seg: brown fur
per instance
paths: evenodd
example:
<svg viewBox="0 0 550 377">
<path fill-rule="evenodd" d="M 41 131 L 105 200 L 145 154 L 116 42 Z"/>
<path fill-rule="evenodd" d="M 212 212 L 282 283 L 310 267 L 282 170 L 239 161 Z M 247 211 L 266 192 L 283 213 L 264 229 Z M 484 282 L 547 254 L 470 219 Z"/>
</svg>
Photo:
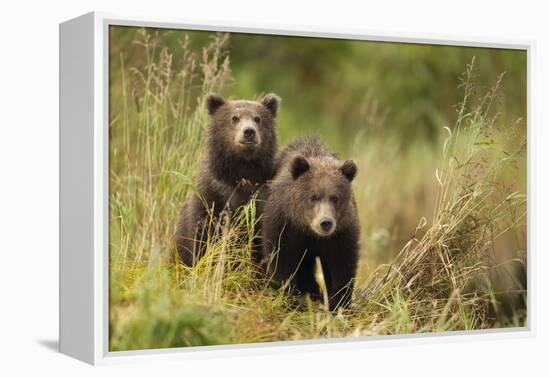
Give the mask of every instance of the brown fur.
<svg viewBox="0 0 550 377">
<path fill-rule="evenodd" d="M 351 161 L 341 161 L 316 138 L 306 138 L 295 141 L 278 154 L 276 161 L 278 171 L 269 188 L 269 197 L 265 205 L 262 233 L 264 262 L 268 265 L 267 269 L 276 287 L 288 280 L 293 290 L 299 293 L 308 293 L 315 297 L 319 295 L 319 288 L 314 276 L 315 258 L 320 257 L 329 296 L 329 305 L 331 309 L 349 306 L 358 259 L 359 223 L 351 185 L 356 173 L 356 165 Z M 325 232 L 319 224 L 326 219 L 331 225 Z"/>
<path fill-rule="evenodd" d="M 207 108 L 210 118 L 207 136 L 207 150 L 203 159 L 199 165 L 197 186 L 199 194 L 191 196 L 185 203 L 180 213 L 174 238 L 180 259 L 185 265 L 193 265 L 201 258 L 205 250 L 205 240 L 214 234 L 214 229 L 209 222 L 209 213 L 213 215 L 215 226 L 222 213 L 233 214 L 236 209 L 248 203 L 255 194 L 263 189 L 266 182 L 272 178 L 274 173 L 273 161 L 277 148 L 276 117 L 280 101 L 279 97 L 273 94 L 266 95 L 260 102 L 242 100 L 228 101 L 214 94 L 209 94 L 206 98 Z"/>
</svg>

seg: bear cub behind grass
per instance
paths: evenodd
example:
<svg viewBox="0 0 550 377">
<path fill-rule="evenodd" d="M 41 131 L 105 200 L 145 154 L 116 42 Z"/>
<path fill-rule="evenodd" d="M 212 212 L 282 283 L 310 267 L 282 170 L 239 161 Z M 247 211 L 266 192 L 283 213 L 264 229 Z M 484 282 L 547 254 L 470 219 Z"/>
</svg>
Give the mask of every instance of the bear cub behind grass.
<svg viewBox="0 0 550 377">
<path fill-rule="evenodd" d="M 264 207 L 262 231 L 264 263 L 267 263 L 267 272 L 276 286 L 282 286 L 286 280 L 294 292 L 301 294 L 309 293 L 314 298 L 320 297 L 320 288 L 315 278 L 316 257 L 320 258 L 331 311 L 340 307 L 348 308 L 352 300 L 353 282 L 356 272 L 358 259 L 359 225 L 356 207 L 351 185 L 357 171 L 355 163 L 349 160 L 342 162 L 315 137 L 309 137 L 295 141 L 280 152 L 276 159 L 277 173 L 269 187 L 269 197 Z"/>
<path fill-rule="evenodd" d="M 242 100 L 228 101 L 215 94 L 208 94 L 205 99 L 210 121 L 207 133 L 207 149 L 203 159 L 199 165 L 197 187 L 199 196 L 193 195 L 185 202 L 178 219 L 174 239 L 180 259 L 185 265 L 192 266 L 203 256 L 206 248 L 206 240 L 214 235 L 216 228 L 215 224 L 219 222 L 222 213 L 232 214 L 238 208 L 248 203 L 259 190 L 263 190 L 266 182 L 274 176 L 274 159 L 277 148 L 277 137 L 275 120 L 281 99 L 276 94 L 268 94 L 258 102 Z"/>
</svg>

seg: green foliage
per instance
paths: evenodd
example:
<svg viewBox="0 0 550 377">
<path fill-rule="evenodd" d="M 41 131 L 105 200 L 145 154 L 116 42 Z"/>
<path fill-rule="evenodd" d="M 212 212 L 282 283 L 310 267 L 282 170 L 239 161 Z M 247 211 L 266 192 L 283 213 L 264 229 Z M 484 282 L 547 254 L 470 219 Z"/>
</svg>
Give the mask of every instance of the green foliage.
<svg viewBox="0 0 550 377">
<path fill-rule="evenodd" d="M 119 299 L 116 289 L 124 288 L 119 284 L 110 290 L 113 295 L 111 313 L 111 326 L 110 349 L 115 350 L 133 350 L 140 349 L 197 346 L 221 344 L 230 342 L 230 330 L 225 317 L 226 313 L 217 306 L 190 302 L 184 291 L 173 286 L 174 276 L 157 260 L 153 260 L 143 271 L 137 271 L 138 279 L 131 291 L 134 297 L 129 298 L 134 305 L 125 305 Z M 114 284 L 118 283 L 116 274 L 111 278 Z"/>
<path fill-rule="evenodd" d="M 525 116 L 525 53 L 515 51 L 281 37 L 111 27 L 110 48 L 110 351 L 209 345 L 477 329 L 525 325 L 525 219 L 526 203 L 525 124 L 520 118 Z M 354 158 L 360 169 L 354 188 L 362 230 L 361 255 L 353 310 L 328 313 L 324 304 L 270 289 L 266 278 L 257 273 L 251 263 L 251 245 L 258 232 L 255 202 L 242 208 L 239 216 L 219 228 L 220 237 L 209 241 L 205 257 L 193 268 L 171 264 L 173 227 L 183 201 L 195 188 L 196 167 L 204 147 L 204 133 L 207 121 L 203 98 L 210 90 L 248 99 L 272 90 L 284 98 L 278 124 L 283 144 L 297 135 L 313 131 L 345 158 Z M 458 89 L 456 79 L 476 55 L 476 68 L 470 64 Z M 476 94 L 473 78 L 484 90 Z"/>
<path fill-rule="evenodd" d="M 375 128 L 377 133 L 398 133 L 400 149 L 409 147 L 412 138 L 435 145 L 440 131 L 455 115 L 452 108 L 462 99 L 456 84 L 457 79 L 475 55 L 476 59 L 475 77 L 477 85 L 483 91 L 492 86 L 502 72 L 506 72 L 508 84 L 501 87 L 500 106 L 502 121 L 510 123 L 526 114 L 526 76 L 527 58 L 526 51 L 499 49 L 394 43 L 233 33 L 229 45 L 234 81 L 223 90 L 224 94 L 241 98 L 253 98 L 267 92 L 275 92 L 283 98 L 283 110 L 280 115 L 279 130 L 284 144 L 295 136 L 314 132 L 321 133 L 331 141 L 331 146 L 346 158 L 349 143 L 353 141 L 357 132 Z M 154 30 L 154 34 L 169 48 L 176 62 L 181 61 L 185 53 L 180 46 L 181 33 L 173 30 Z M 113 39 L 118 42 L 113 48 L 116 53 L 131 43 L 135 29 L 118 27 L 112 30 Z M 197 49 L 207 41 L 211 32 L 186 32 L 191 40 L 190 45 Z M 129 61 L 138 64 L 144 56 L 135 50 L 124 49 Z"/>
</svg>

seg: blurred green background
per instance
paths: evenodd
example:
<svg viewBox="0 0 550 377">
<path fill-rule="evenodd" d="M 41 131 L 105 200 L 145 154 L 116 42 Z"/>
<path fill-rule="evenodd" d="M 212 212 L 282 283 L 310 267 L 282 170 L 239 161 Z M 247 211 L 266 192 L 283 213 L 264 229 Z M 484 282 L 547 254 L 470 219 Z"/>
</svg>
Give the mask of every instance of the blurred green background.
<svg viewBox="0 0 550 377">
<path fill-rule="evenodd" d="M 405 148 L 410 145 L 411 139 L 420 139 L 434 143 L 442 127 L 451 125 L 455 117 L 454 107 L 461 99 L 462 93 L 458 85 L 458 78 L 472 58 L 476 59 L 475 78 L 477 87 L 483 92 L 494 84 L 500 74 L 506 73 L 501 93 L 500 116 L 510 122 L 526 116 L 526 51 L 516 50 L 395 43 L 231 33 L 228 49 L 234 81 L 221 94 L 234 98 L 254 98 L 265 92 L 275 92 L 283 98 L 283 105 L 279 120 L 279 132 L 283 145 L 295 136 L 310 133 L 320 133 L 331 140 L 331 146 L 343 153 L 358 131 L 379 126 L 377 133 L 395 132 L 401 137 L 400 147 Z M 127 49 L 135 37 L 135 28 L 120 27 L 112 30 L 112 39 L 118 43 L 110 48 L 113 57 L 125 50 L 127 62 L 138 65 L 143 58 L 138 49 Z M 172 52 L 174 63 L 182 60 L 182 31 L 165 29 L 157 31 L 164 45 Z M 213 33 L 187 31 L 192 51 L 204 46 Z"/>
</svg>

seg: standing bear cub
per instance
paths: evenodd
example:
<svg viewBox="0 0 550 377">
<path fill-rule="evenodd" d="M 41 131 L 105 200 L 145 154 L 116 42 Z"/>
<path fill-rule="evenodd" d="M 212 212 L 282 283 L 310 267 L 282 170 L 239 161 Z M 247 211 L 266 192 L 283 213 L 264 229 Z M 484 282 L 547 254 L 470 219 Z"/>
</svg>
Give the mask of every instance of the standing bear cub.
<svg viewBox="0 0 550 377">
<path fill-rule="evenodd" d="M 269 187 L 269 197 L 264 207 L 262 228 L 263 248 L 263 260 L 267 265 L 267 271 L 276 286 L 281 286 L 287 280 L 292 290 L 301 294 L 309 293 L 314 297 L 319 297 L 320 289 L 315 279 L 315 257 L 320 258 L 329 300 L 329 310 L 349 307 L 352 298 L 353 284 L 358 262 L 359 225 L 356 207 L 351 185 L 357 171 L 355 163 L 349 160 L 342 162 L 321 143 L 318 138 L 310 137 L 296 140 L 279 153 L 276 159 L 277 173 Z"/>
<path fill-rule="evenodd" d="M 222 213 L 230 214 L 248 202 L 274 176 L 274 159 L 277 148 L 277 137 L 275 120 L 281 99 L 275 94 L 267 94 L 260 102 L 241 100 L 228 101 L 215 94 L 208 94 L 205 99 L 210 121 L 207 133 L 207 149 L 203 159 L 199 164 L 197 185 L 198 195 L 191 196 L 184 204 L 178 219 L 174 240 L 181 261 L 186 265 L 194 265 L 204 254 L 206 247 L 206 240 L 215 233 L 211 218 L 217 223 Z"/>
</svg>

